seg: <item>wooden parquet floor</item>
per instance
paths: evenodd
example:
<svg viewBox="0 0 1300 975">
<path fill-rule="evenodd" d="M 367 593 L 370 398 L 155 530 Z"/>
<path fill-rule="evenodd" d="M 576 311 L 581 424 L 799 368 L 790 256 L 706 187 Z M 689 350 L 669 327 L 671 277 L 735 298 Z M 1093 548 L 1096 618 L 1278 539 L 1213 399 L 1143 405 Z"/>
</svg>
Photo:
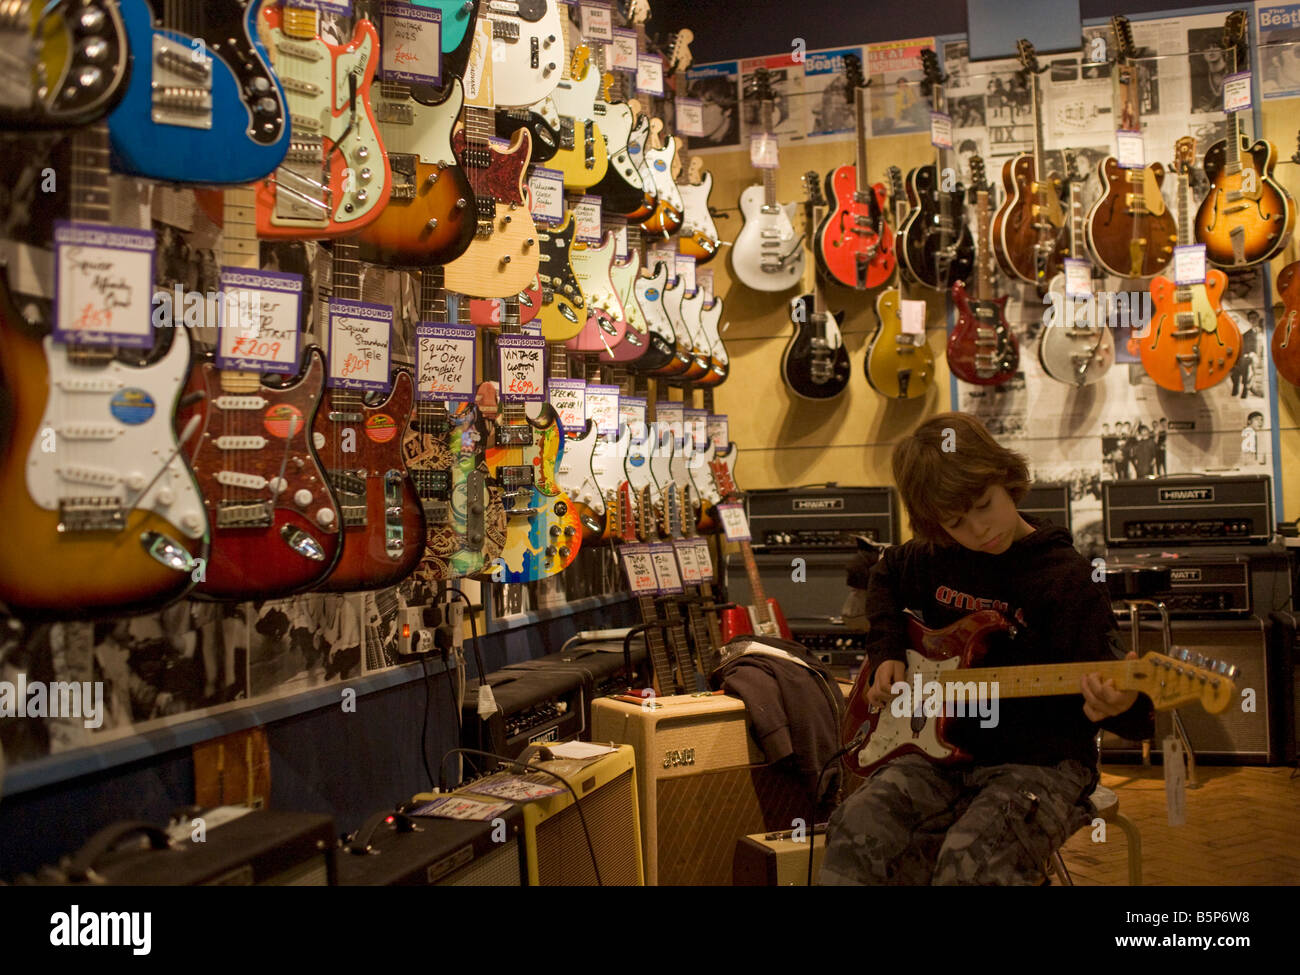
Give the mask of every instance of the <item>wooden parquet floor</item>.
<svg viewBox="0 0 1300 975">
<path fill-rule="evenodd" d="M 1300 885 L 1300 778 L 1291 767 L 1249 767 L 1197 766 L 1200 788 L 1186 790 L 1186 824 L 1174 828 L 1168 825 L 1162 767 L 1106 764 L 1102 766 L 1102 783 L 1117 793 L 1120 812 L 1135 823 L 1142 837 L 1143 885 Z M 1087 829 L 1075 834 L 1063 848 L 1064 860 L 1076 886 L 1128 885 L 1127 840 L 1116 823 L 1107 823 L 1106 843 L 1093 843 Z"/>
</svg>

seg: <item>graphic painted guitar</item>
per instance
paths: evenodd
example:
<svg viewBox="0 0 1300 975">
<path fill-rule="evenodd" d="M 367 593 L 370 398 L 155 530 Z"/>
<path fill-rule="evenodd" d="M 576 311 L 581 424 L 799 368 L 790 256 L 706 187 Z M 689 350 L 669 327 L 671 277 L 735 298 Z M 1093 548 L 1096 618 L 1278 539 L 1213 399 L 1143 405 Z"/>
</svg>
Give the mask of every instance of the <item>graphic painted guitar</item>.
<svg viewBox="0 0 1300 975">
<path fill-rule="evenodd" d="M 1227 286 L 1227 274 L 1215 268 L 1208 268 L 1203 283 L 1180 286 L 1161 275 L 1153 279 L 1150 286 L 1153 307 L 1152 319 L 1141 338 L 1135 335 L 1128 340 L 1129 353 L 1140 355 L 1143 367 L 1156 384 L 1177 392 L 1196 392 L 1213 386 L 1227 378 L 1240 355 L 1242 341 L 1238 326 L 1222 307 L 1222 298 Z M 1178 172 L 1179 244 L 1191 244 L 1189 175 L 1194 157 L 1195 140 L 1185 136 L 1176 143 L 1175 153 Z"/>
<path fill-rule="evenodd" d="M 1300 262 L 1294 262 L 1285 266 L 1278 274 L 1275 284 L 1275 292 L 1284 302 L 1284 313 L 1275 326 L 1272 337 L 1270 350 L 1275 367 L 1282 378 L 1294 385 L 1300 386 Z"/>
<path fill-rule="evenodd" d="M 875 288 L 892 277 L 897 259 L 893 232 L 885 218 L 885 188 L 881 183 L 869 184 L 867 159 L 868 115 L 867 89 L 862 78 L 860 58 L 849 54 L 844 61 L 848 79 L 847 92 L 854 105 L 856 136 L 856 165 L 838 167 L 826 177 L 826 194 L 830 202 L 830 211 L 816 233 L 815 253 L 824 272 L 842 285 L 860 290 Z"/>
<path fill-rule="evenodd" d="M 998 667 L 979 667 L 988 650 L 989 637 L 1013 629 L 1003 616 L 995 611 L 982 609 L 942 629 L 928 629 L 909 613 L 907 617 L 908 642 L 905 682 L 911 687 L 929 687 L 932 681 L 943 687 L 942 702 L 966 703 L 967 715 L 973 713 L 978 702 L 967 695 L 970 687 L 995 687 L 999 700 L 1079 694 L 1082 677 L 1098 672 L 1104 680 L 1113 680 L 1116 690 L 1143 692 L 1160 711 L 1198 701 L 1210 715 L 1223 712 L 1235 697 L 1235 667 L 1182 650 L 1172 657 L 1152 652 L 1137 660 L 1093 661 Z M 865 776 L 892 758 L 911 753 L 921 754 L 940 764 L 967 761 L 972 757 L 947 740 L 952 722 L 960 718 L 947 716 L 945 707 L 932 709 L 917 702 L 902 715 L 895 714 L 893 705 L 873 709 L 867 697 L 872 669 L 863 666 L 850 693 L 842 731 L 842 744 L 852 746 L 843 760 L 848 771 Z"/>
<path fill-rule="evenodd" d="M 129 47 L 118 4 L 109 0 L 17 0 L 0 8 L 0 48 L 11 62 L 5 71 L 17 95 L 17 79 L 26 71 L 32 78 L 27 98 L 7 98 L 0 108 L 0 125 L 7 127 L 57 128 L 94 123 L 112 109 L 123 94 L 130 70 Z"/>
<path fill-rule="evenodd" d="M 258 0 L 207 0 L 197 3 L 163 0 L 164 21 L 156 27 L 148 0 L 118 0 L 134 61 L 126 92 L 108 118 L 114 171 L 130 175 L 191 184 L 246 184 L 265 177 L 283 162 L 290 144 L 291 130 L 284 91 L 257 36 Z"/>
<path fill-rule="evenodd" d="M 1195 216 L 1195 239 L 1206 246 L 1209 262 L 1223 267 L 1246 267 L 1269 260 L 1281 252 L 1289 240 L 1295 220 L 1295 206 L 1290 194 L 1272 177 L 1278 151 L 1271 142 L 1261 139 L 1250 145 L 1240 129 L 1240 111 L 1228 112 L 1228 137 L 1209 147 L 1203 167 L 1210 187 Z M 1234 11 L 1228 15 L 1224 30 L 1223 46 L 1233 74 L 1237 71 L 1240 49 L 1245 42 L 1246 12 Z"/>
<path fill-rule="evenodd" d="M 360 18 L 347 45 L 332 44 L 321 37 L 317 9 L 266 3 L 259 18 L 261 37 L 285 92 L 294 136 L 284 162 L 258 185 L 257 226 L 259 237 L 312 239 L 353 234 L 376 219 L 389 200 L 392 190 L 391 170 L 369 98 L 378 60 L 378 34 L 372 22 Z"/>
<path fill-rule="evenodd" d="M 796 395 L 809 400 L 826 400 L 841 394 L 848 385 L 850 365 L 840 329 L 843 312 L 837 314 L 827 309 L 814 265 L 812 291 L 791 301 L 791 317 L 795 330 L 784 352 L 781 363 L 781 376 L 787 387 Z M 806 221 L 808 226 L 817 226 L 826 202 L 821 195 L 821 181 L 817 171 L 809 171 L 804 177 L 807 199 Z"/>
</svg>

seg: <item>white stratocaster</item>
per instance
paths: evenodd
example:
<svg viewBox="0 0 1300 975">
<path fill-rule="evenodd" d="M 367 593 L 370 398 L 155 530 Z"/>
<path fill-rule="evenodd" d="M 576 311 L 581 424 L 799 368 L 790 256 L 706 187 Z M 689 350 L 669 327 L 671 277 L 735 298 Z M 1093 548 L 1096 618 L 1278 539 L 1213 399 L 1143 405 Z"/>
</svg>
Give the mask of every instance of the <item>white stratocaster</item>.
<svg viewBox="0 0 1300 975">
<path fill-rule="evenodd" d="M 586 505 L 602 519 L 604 512 L 604 498 L 593 473 L 593 458 L 599 439 L 594 421 L 588 419 L 582 433 L 576 437 L 566 436 L 561 457 L 555 468 L 555 480 L 564 493 L 573 501 Z M 601 527 L 583 524 L 583 529 L 599 533 Z"/>
<path fill-rule="evenodd" d="M 681 252 L 696 257 L 698 262 L 705 262 L 715 255 L 720 244 L 720 237 L 709 208 L 709 197 L 713 184 L 712 173 L 703 170 L 701 157 L 692 158 L 688 170 L 688 182 L 676 184 L 683 202 L 683 222 L 679 232 L 679 248 Z"/>
<path fill-rule="evenodd" d="M 642 273 L 633 281 L 633 290 L 638 307 L 646 321 L 650 346 L 656 360 L 673 355 L 675 339 L 672 323 L 664 306 L 663 299 L 669 278 L 669 270 L 665 262 L 656 262 L 653 274 Z"/>
<path fill-rule="evenodd" d="M 666 209 L 677 214 L 679 219 L 683 211 L 684 205 L 681 193 L 672 176 L 672 164 L 677 152 L 676 140 L 673 135 L 662 136 L 664 125 L 662 119 L 654 118 L 650 120 L 650 136 L 643 152 L 645 163 L 644 172 L 648 172 L 660 204 L 660 213 Z M 662 137 L 662 145 L 655 147 L 654 143 Z"/>
<path fill-rule="evenodd" d="M 635 286 L 641 270 L 641 257 L 639 251 L 629 247 L 629 257 L 622 261 L 615 261 L 610 270 L 611 279 L 623 310 L 627 330 L 622 341 L 627 350 L 625 354 L 613 356 L 602 350 L 601 355 L 602 361 L 625 361 L 637 359 L 643 354 L 649 343 L 649 326 L 638 301 Z"/>
<path fill-rule="evenodd" d="M 607 232 L 600 246 L 576 243 L 570 250 L 570 265 L 582 291 L 587 300 L 588 324 L 581 333 L 566 344 L 571 351 L 610 351 L 620 342 L 627 328 L 622 303 L 613 282 L 611 271 L 617 244 L 612 233 Z"/>
<path fill-rule="evenodd" d="M 537 103 L 552 93 L 561 79 L 565 56 L 565 32 L 557 0 L 482 0 L 481 14 L 491 23 L 493 71 L 496 107 L 525 107 Z"/>
<path fill-rule="evenodd" d="M 701 310 L 701 326 L 709 351 L 714 370 L 720 370 L 724 379 L 729 369 L 729 357 L 721 337 L 720 323 L 724 312 L 723 298 L 715 296 L 712 303 L 704 306 Z"/>
</svg>

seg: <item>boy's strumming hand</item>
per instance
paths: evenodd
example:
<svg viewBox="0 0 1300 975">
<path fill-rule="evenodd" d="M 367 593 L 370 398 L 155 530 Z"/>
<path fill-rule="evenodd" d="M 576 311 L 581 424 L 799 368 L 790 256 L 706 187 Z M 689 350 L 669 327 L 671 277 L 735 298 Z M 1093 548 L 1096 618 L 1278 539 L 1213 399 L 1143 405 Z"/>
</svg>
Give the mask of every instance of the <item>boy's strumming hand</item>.
<svg viewBox="0 0 1300 975">
<path fill-rule="evenodd" d="M 1090 721 L 1096 722 L 1124 713 L 1132 707 L 1138 697 L 1138 690 L 1122 691 L 1115 688 L 1113 679 L 1103 680 L 1099 672 L 1095 672 L 1081 677 L 1081 687 L 1085 702 L 1083 710 Z M 1137 659 L 1137 654 L 1130 650 L 1125 659 Z"/>
<path fill-rule="evenodd" d="M 895 696 L 891 689 L 894 684 L 905 681 L 906 669 L 903 662 L 894 660 L 888 660 L 883 662 L 878 666 L 871 686 L 868 691 L 867 698 L 870 705 L 876 708 L 881 708 L 887 705 Z"/>
</svg>

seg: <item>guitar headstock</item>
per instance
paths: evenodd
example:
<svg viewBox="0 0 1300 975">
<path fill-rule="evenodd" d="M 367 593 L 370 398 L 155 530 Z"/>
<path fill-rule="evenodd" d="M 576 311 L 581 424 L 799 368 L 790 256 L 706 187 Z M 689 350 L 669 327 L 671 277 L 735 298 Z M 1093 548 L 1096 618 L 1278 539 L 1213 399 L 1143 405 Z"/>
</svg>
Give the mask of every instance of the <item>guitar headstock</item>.
<svg viewBox="0 0 1300 975">
<path fill-rule="evenodd" d="M 1175 155 L 1174 168 L 1177 173 L 1189 177 L 1194 166 L 1196 142 L 1195 138 L 1191 136 L 1186 136 L 1178 139 L 1175 145 Z"/>
<path fill-rule="evenodd" d="M 971 192 L 989 191 L 989 185 L 987 181 L 984 161 L 980 155 L 972 155 L 969 160 L 971 176 Z"/>
<path fill-rule="evenodd" d="M 815 170 L 809 170 L 802 176 L 806 191 L 808 205 L 815 208 L 826 206 L 826 201 L 823 194 L 820 174 Z"/>
<path fill-rule="evenodd" d="M 651 11 L 648 0 L 628 0 L 620 5 L 624 21 L 629 25 L 642 25 L 649 19 Z"/>
<path fill-rule="evenodd" d="M 1017 41 L 1017 53 L 1023 70 L 1034 76 L 1039 73 L 1038 59 L 1033 45 L 1027 38 L 1022 38 Z"/>
<path fill-rule="evenodd" d="M 689 183 L 693 185 L 698 185 L 702 182 L 704 171 L 704 165 L 703 158 L 698 156 L 693 156 L 689 162 L 687 178 Z"/>
<path fill-rule="evenodd" d="M 922 84 L 922 91 L 927 97 L 931 95 L 936 85 L 941 85 L 947 81 L 947 75 L 942 72 L 939 66 L 937 54 L 932 48 L 921 49 L 920 55 L 924 77 Z"/>
<path fill-rule="evenodd" d="M 771 101 L 774 97 L 771 84 L 770 74 L 767 68 L 760 67 L 755 71 L 752 83 L 754 99 L 758 101 Z"/>
<path fill-rule="evenodd" d="M 1247 13 L 1243 10 L 1236 10 L 1229 13 L 1225 20 L 1222 42 L 1222 47 L 1225 53 L 1231 56 L 1231 64 L 1234 71 L 1240 63 L 1247 59 L 1246 52 L 1243 47 L 1246 35 Z"/>
<path fill-rule="evenodd" d="M 1208 714 L 1219 714 L 1228 708 L 1236 697 L 1235 678 L 1238 672 L 1235 666 L 1179 648 L 1174 648 L 1171 656 L 1152 652 L 1137 660 L 1127 661 L 1128 673 L 1124 681 L 1125 689 L 1141 691 L 1151 699 L 1156 709 L 1164 710 L 1198 701 Z"/>
<path fill-rule="evenodd" d="M 1066 180 L 1069 182 L 1081 182 L 1085 178 L 1080 173 L 1077 166 L 1077 158 L 1073 149 L 1068 148 L 1063 151 L 1064 161 L 1066 169 Z"/>
<path fill-rule="evenodd" d="M 854 100 L 856 90 L 865 85 L 861 59 L 858 55 L 849 54 L 844 57 L 844 69 L 847 81 L 846 88 L 847 99 L 851 104 Z"/>
<path fill-rule="evenodd" d="M 693 31 L 684 27 L 675 34 L 668 59 L 670 64 L 669 73 L 685 72 L 693 62 L 693 57 L 688 47 L 694 38 Z"/>
<path fill-rule="evenodd" d="M 739 494 L 738 490 L 726 464 L 722 461 L 712 460 L 710 464 L 710 470 L 713 475 L 716 488 L 723 499 L 731 499 Z"/>
</svg>

